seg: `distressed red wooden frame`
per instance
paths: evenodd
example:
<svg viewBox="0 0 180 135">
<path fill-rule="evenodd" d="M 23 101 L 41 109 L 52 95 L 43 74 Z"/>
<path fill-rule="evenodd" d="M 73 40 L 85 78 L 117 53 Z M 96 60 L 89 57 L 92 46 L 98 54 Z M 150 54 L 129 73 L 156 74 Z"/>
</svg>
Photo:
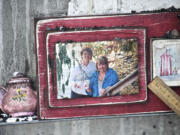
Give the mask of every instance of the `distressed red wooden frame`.
<svg viewBox="0 0 180 135">
<path fill-rule="evenodd" d="M 65 31 L 69 31 L 90 29 L 122 27 L 128 26 L 133 27 L 146 27 L 147 31 L 146 54 L 147 68 L 145 67 L 143 68 L 147 70 L 147 83 L 151 82 L 150 81 L 150 44 L 150 38 L 155 37 L 160 37 L 164 35 L 168 31 L 174 29 L 180 30 L 180 25 L 177 16 L 179 12 L 167 12 L 163 13 L 141 14 L 116 15 L 110 16 L 102 16 L 80 17 L 76 17 L 58 18 L 50 19 L 38 20 L 36 24 L 36 36 L 37 70 L 38 89 L 39 95 L 39 118 L 42 119 L 67 118 L 74 117 L 97 116 L 117 115 L 130 114 L 138 114 L 154 112 L 166 112 L 171 110 L 150 91 L 148 91 L 148 96 L 147 101 L 143 103 L 129 104 L 115 104 L 94 106 L 94 105 L 90 106 L 62 107 L 55 107 L 56 103 L 50 102 L 53 98 L 48 98 L 48 94 L 51 97 L 48 93 L 48 85 L 47 68 L 48 62 L 47 64 L 46 45 L 46 32 L 49 30 L 60 30 L 61 32 Z M 173 88 L 179 95 L 180 91 L 176 90 L 179 88 Z M 58 104 L 62 105 L 61 103 L 57 103 Z M 54 103 L 50 105 L 49 103 Z"/>
<path fill-rule="evenodd" d="M 93 105 L 98 105 L 117 104 L 130 103 L 141 102 L 145 101 L 147 98 L 147 94 L 146 75 L 146 71 L 145 66 L 146 68 L 145 57 L 145 39 L 146 33 L 145 29 L 141 28 L 137 29 L 131 29 L 116 29 L 100 30 L 90 31 L 62 32 L 58 32 L 48 33 L 47 35 L 46 42 L 47 56 L 48 60 L 49 60 L 53 61 L 54 65 L 52 68 L 48 62 L 47 69 L 48 72 L 47 75 L 48 79 L 48 100 L 49 98 L 48 105 L 51 107 L 57 108 L 68 107 L 88 106 Z M 67 99 L 57 99 L 57 93 L 56 74 L 56 59 L 54 54 L 55 52 L 55 45 L 58 41 L 65 42 L 70 41 L 70 40 L 74 42 L 88 42 L 103 41 L 112 40 L 115 38 L 137 38 L 138 40 L 138 66 L 139 86 L 140 84 L 139 90 L 139 94 L 120 96 L 109 97 L 93 98 L 89 98 Z"/>
</svg>

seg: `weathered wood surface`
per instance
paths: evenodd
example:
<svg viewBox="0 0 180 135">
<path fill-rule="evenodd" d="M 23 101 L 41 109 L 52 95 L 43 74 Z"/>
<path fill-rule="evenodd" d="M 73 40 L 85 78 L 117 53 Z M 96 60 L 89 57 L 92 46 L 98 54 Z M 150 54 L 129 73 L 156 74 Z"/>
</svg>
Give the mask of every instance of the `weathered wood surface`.
<svg viewBox="0 0 180 135">
<path fill-rule="evenodd" d="M 156 95 L 169 107 L 174 111 L 176 112 L 176 114 L 180 116 L 180 96 L 175 93 L 177 92 L 175 92 L 162 80 L 157 76 L 153 79 L 153 80 L 148 86 L 149 89 Z"/>
<path fill-rule="evenodd" d="M 147 70 L 147 74 L 142 75 L 147 76 L 147 80 L 144 81 L 150 82 L 150 38 L 155 37 L 159 37 L 163 36 L 166 32 L 176 28 L 180 32 L 179 22 L 177 16 L 178 12 L 164 12 L 166 13 L 143 14 L 126 15 L 103 17 L 104 16 L 98 17 L 94 17 L 74 18 L 72 19 L 68 18 L 64 18 L 49 20 L 45 20 L 37 23 L 36 35 L 39 35 L 36 37 L 37 45 L 37 55 L 40 59 L 38 60 L 39 92 L 40 102 L 39 100 L 40 116 L 41 119 L 48 118 L 56 118 L 77 117 L 92 116 L 113 115 L 141 113 L 163 111 L 170 111 L 170 109 L 162 102 L 151 92 L 148 92 L 148 98 L 147 102 L 143 103 L 123 105 L 124 104 L 110 105 L 101 105 L 97 107 L 95 106 L 80 107 L 58 108 L 49 108 L 48 89 L 47 71 L 46 52 L 45 42 L 46 40 L 45 33 L 47 28 L 55 29 L 57 27 L 71 28 L 76 28 L 76 27 L 80 28 L 85 27 L 89 28 L 98 27 L 123 27 L 127 26 L 136 27 L 144 27 L 147 29 L 147 33 L 146 38 L 147 36 L 146 46 L 144 49 L 147 55 L 143 56 L 146 60 L 147 67 L 145 66 L 138 70 Z M 80 104 L 84 103 L 83 100 L 79 100 Z M 131 99 L 128 95 L 126 100 Z M 138 76 L 140 80 L 143 76 Z M 63 101 L 60 101 L 56 104 L 59 104 Z M 179 88 L 174 88 L 175 91 Z M 77 35 L 77 42 L 79 38 Z M 79 99 L 71 101 L 74 102 Z M 177 91 L 179 95 L 180 91 Z M 123 98 L 124 96 L 118 97 Z"/>
<path fill-rule="evenodd" d="M 115 104 L 122 103 L 120 104 L 126 103 L 141 102 L 146 100 L 147 98 L 146 81 L 146 76 L 143 76 L 146 74 L 146 70 L 144 69 L 145 65 L 145 50 L 144 52 L 145 44 L 145 29 L 141 28 L 137 29 L 132 29 L 128 28 L 130 29 L 117 29 L 101 30 L 87 31 L 65 32 L 57 32 L 49 33 L 47 36 L 47 40 L 46 47 L 48 51 L 48 56 L 45 56 L 50 58 L 52 62 L 50 63 L 56 63 L 56 59 L 54 55 L 55 46 L 55 43 L 61 40 L 61 42 L 65 42 L 71 40 L 77 42 L 85 42 L 90 41 L 88 42 L 99 41 L 112 40 L 116 37 L 125 38 L 137 38 L 139 39 L 138 44 L 138 59 L 139 65 L 138 63 L 138 68 L 143 70 L 139 70 L 139 76 L 141 76 L 139 83 L 141 87 L 140 88 L 140 93 L 136 95 L 129 95 L 119 98 L 119 96 L 112 97 L 92 98 L 81 98 L 68 100 L 66 99 L 57 99 L 57 95 L 56 76 L 56 65 L 52 66 L 54 67 L 49 66 L 52 65 L 48 63 L 47 68 L 48 66 L 48 72 L 47 76 L 48 80 L 48 93 L 49 101 L 48 103 L 50 107 L 76 107 L 85 106 L 100 105 Z"/>
</svg>

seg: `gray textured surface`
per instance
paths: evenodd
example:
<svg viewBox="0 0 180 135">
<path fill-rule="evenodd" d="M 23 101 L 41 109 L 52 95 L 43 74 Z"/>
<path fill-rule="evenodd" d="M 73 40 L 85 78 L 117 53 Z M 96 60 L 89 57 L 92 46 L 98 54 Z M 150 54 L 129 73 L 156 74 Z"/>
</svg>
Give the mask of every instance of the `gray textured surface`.
<svg viewBox="0 0 180 135">
<path fill-rule="evenodd" d="M 26 73 L 33 81 L 35 84 L 36 70 L 35 48 L 34 29 L 34 17 L 51 17 L 55 16 L 59 17 L 67 14 L 72 16 L 75 15 L 103 14 L 120 13 L 127 13 L 133 10 L 139 11 L 156 9 L 165 8 L 169 7 L 173 5 L 177 8 L 180 8 L 180 0 L 166 0 L 168 1 L 160 0 L 159 1 L 153 0 L 152 1 L 146 0 L 139 1 L 137 0 L 133 1 L 127 0 L 56 0 L 1 0 L 0 3 L 0 85 L 4 85 L 9 79 L 11 75 L 14 71 L 20 71 Z M 114 118 L 101 118 L 81 120 L 74 119 L 72 120 L 66 120 L 46 121 L 38 123 L 20 124 L 0 125 L 0 135 L 105 135 L 168 135 L 180 135 L 180 117 L 173 114 L 171 115 L 151 116 L 122 118 L 118 117 Z"/>
<path fill-rule="evenodd" d="M 13 72 L 18 71 L 22 72 L 29 76 L 33 81 L 35 84 L 36 72 L 36 65 L 35 50 L 34 27 L 34 18 L 41 17 L 46 17 L 61 16 L 67 14 L 68 6 L 68 0 L 12 0 L 1 0 L 0 3 L 1 8 L 0 9 L 0 45 L 0 85 L 5 85 L 11 76 Z"/>
<path fill-rule="evenodd" d="M 108 14 L 125 13 L 129 13 L 132 11 L 136 11 L 138 12 L 143 11 L 147 11 L 158 10 L 162 8 L 168 8 L 172 6 L 176 7 L 174 8 L 179 8 L 180 6 L 180 1 L 178 0 L 165 0 L 167 1 L 161 0 L 72 0 L 69 2 L 68 15 L 88 15 L 104 14 Z"/>
<path fill-rule="evenodd" d="M 175 115 L 165 115 L 163 116 L 148 116 L 144 117 L 140 116 L 123 118 L 103 118 L 99 119 L 99 118 L 88 120 L 66 120 L 46 121 L 37 123 L 25 124 L 10 125 L 6 126 L 0 126 L 0 135 L 180 135 L 180 117 L 179 117 Z"/>
</svg>

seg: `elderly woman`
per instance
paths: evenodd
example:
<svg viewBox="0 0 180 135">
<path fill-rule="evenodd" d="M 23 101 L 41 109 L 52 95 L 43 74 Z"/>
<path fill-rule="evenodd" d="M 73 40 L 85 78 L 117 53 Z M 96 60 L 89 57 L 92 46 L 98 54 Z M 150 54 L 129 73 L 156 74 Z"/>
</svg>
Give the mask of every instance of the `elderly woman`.
<svg viewBox="0 0 180 135">
<path fill-rule="evenodd" d="M 72 68 L 70 80 L 71 82 L 71 87 L 70 85 L 71 91 L 71 98 L 87 97 L 86 89 L 88 89 L 89 83 L 89 81 L 92 75 L 96 70 L 96 66 L 94 62 L 91 61 L 93 53 L 92 52 L 91 48 L 87 47 L 83 49 L 82 49 L 80 54 L 82 59 L 80 63 L 78 60 L 78 66 L 76 66 L 73 70 Z"/>
<path fill-rule="evenodd" d="M 111 68 L 109 68 L 108 61 L 108 59 L 106 57 L 102 56 L 98 58 L 97 61 L 96 65 L 97 71 L 94 73 L 93 74 L 90 80 L 89 90 L 85 91 L 89 94 L 88 95 L 95 97 L 102 96 L 104 94 L 105 90 L 106 89 L 112 86 L 118 82 L 119 80 L 118 81 L 118 76 L 116 72 L 116 71 Z"/>
</svg>

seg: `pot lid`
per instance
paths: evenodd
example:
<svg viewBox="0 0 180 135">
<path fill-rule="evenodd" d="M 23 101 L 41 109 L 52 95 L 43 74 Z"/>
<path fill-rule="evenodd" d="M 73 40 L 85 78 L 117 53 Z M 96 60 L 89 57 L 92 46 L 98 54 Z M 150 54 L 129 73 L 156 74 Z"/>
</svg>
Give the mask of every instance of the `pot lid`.
<svg viewBox="0 0 180 135">
<path fill-rule="evenodd" d="M 12 77 L 9 81 L 8 84 L 21 83 L 29 83 L 30 81 L 31 80 L 23 75 L 25 74 L 18 72 L 14 72 Z"/>
</svg>

